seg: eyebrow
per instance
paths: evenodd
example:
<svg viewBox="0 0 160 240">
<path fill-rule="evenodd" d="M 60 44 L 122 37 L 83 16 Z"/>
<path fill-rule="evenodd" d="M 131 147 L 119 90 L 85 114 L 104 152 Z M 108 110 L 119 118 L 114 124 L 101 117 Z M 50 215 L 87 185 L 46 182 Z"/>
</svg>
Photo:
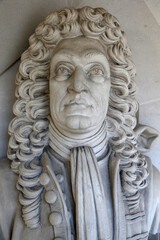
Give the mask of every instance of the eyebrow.
<svg viewBox="0 0 160 240">
<path fill-rule="evenodd" d="M 90 57 L 88 58 L 93 57 L 97 55 L 100 55 L 105 57 L 106 59 L 106 55 L 104 53 L 90 49 L 86 51 L 88 52 L 83 56 L 86 57 Z"/>
</svg>

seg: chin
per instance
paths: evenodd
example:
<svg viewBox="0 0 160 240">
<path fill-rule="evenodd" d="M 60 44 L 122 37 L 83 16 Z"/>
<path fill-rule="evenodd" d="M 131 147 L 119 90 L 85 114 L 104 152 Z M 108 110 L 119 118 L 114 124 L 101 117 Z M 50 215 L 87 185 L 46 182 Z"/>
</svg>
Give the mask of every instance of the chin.
<svg viewBox="0 0 160 240">
<path fill-rule="evenodd" d="M 60 116 L 56 118 L 53 118 L 53 121 L 60 132 L 70 133 L 75 134 L 79 134 L 88 133 L 94 131 L 99 128 L 102 124 L 104 119 L 97 118 L 97 115 L 88 116 L 82 115 L 76 114 L 78 115 L 74 115 L 66 116 L 67 115 Z"/>
<path fill-rule="evenodd" d="M 79 116 L 74 116 L 70 117 L 67 117 L 65 123 L 66 128 L 69 129 L 70 129 L 71 132 L 87 132 L 94 127 L 94 124 L 92 120 L 94 118 L 89 117 Z"/>
<path fill-rule="evenodd" d="M 73 118 L 73 116 L 71 117 L 67 117 L 65 123 L 65 130 L 69 132 L 69 131 L 73 133 L 80 133 L 80 134 L 84 133 L 88 133 L 93 131 L 97 129 L 101 125 L 103 121 L 101 122 L 98 121 L 100 119 L 98 119 L 94 117 L 75 116 Z M 97 119 L 97 122 L 96 120 Z"/>
</svg>

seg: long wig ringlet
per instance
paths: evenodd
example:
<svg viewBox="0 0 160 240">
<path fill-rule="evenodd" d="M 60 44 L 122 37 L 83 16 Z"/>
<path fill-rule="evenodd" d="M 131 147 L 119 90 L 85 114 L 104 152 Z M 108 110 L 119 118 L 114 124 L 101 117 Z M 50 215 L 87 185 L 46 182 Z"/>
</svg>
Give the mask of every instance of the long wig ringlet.
<svg viewBox="0 0 160 240">
<path fill-rule="evenodd" d="M 11 166 L 13 171 L 18 174 L 17 188 L 19 191 L 19 201 L 22 206 L 22 216 L 25 223 L 29 228 L 35 228 L 39 226 L 40 222 L 40 200 L 43 189 L 39 182 L 39 176 L 42 172 L 42 168 L 40 164 L 40 157 L 48 143 L 48 137 L 49 95 L 49 70 L 52 53 L 58 42 L 63 39 L 81 36 L 97 39 L 106 47 L 111 73 L 111 86 L 108 113 L 107 114 L 108 132 L 110 137 L 109 141 L 112 148 L 112 157 L 116 157 L 120 162 L 120 169 L 122 189 L 130 211 L 134 209 L 138 206 L 140 197 L 140 190 L 147 186 L 147 178 L 148 174 L 146 160 L 137 149 L 137 141 L 135 137 L 134 129 L 136 125 L 136 114 L 138 107 L 135 97 L 136 88 L 135 85 L 135 68 L 130 58 L 131 52 L 128 46 L 124 32 L 121 29 L 118 20 L 104 9 L 100 8 L 84 7 L 80 9 L 66 8 L 52 13 L 36 28 L 35 33 L 29 38 L 29 48 L 22 54 L 20 66 L 16 78 L 16 95 L 17 99 L 14 105 L 13 110 L 16 117 L 11 122 L 9 126 L 9 131 L 10 137 L 8 149 L 8 157 L 12 162 Z M 134 204 L 130 199 L 134 195 Z"/>
</svg>

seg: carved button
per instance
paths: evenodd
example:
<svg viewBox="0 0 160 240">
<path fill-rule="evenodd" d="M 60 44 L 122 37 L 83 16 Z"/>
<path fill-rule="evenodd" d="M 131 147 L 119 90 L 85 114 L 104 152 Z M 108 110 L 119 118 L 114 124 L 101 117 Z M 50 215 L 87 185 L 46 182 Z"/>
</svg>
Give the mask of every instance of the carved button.
<svg viewBox="0 0 160 240">
<path fill-rule="evenodd" d="M 50 179 L 47 173 L 43 173 L 41 174 L 39 180 L 40 178 L 40 184 L 44 186 L 48 184 L 50 180 Z"/>
<path fill-rule="evenodd" d="M 61 224 L 62 220 L 62 218 L 61 214 L 57 212 L 52 212 L 54 213 L 51 213 L 49 217 L 49 222 L 50 220 L 51 225 L 56 226 L 60 224 Z"/>
<path fill-rule="evenodd" d="M 56 202 L 57 196 L 55 192 L 51 190 L 49 192 L 48 190 L 45 194 L 45 199 L 47 203 L 52 204 Z"/>
<path fill-rule="evenodd" d="M 56 177 L 59 183 L 61 183 L 65 180 L 64 179 L 63 175 L 59 174 L 57 175 L 56 176 Z"/>
</svg>

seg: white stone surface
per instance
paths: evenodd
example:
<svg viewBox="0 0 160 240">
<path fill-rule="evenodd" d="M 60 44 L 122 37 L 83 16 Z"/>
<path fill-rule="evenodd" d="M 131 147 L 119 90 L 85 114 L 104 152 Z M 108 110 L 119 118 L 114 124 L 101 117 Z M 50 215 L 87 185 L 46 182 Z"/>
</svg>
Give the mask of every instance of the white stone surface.
<svg viewBox="0 0 160 240">
<path fill-rule="evenodd" d="M 140 104 L 140 122 L 143 124 L 147 123 L 149 125 L 155 127 L 160 131 L 160 126 L 156 123 L 160 121 L 159 99 L 160 83 L 159 79 L 160 73 L 159 61 L 160 57 L 160 29 L 158 24 L 159 8 L 159 0 L 149 0 L 141 1 L 137 0 L 133 1 L 127 0 L 110 0 L 106 2 L 105 0 L 95 1 L 90 0 L 86 1 L 78 1 L 74 0 L 62 1 L 53 1 L 49 0 L 45 1 L 31 1 L 17 0 L 13 1 L 9 0 L 0 2 L 0 29 L 1 33 L 0 44 L 0 53 L 1 57 L 0 64 L 0 72 L 2 72 L 20 57 L 20 53 L 27 47 L 29 37 L 38 23 L 51 11 L 69 5 L 80 7 L 85 6 L 83 5 L 100 6 L 106 8 L 118 18 L 126 34 L 133 53 L 133 57 L 137 70 L 137 84 L 139 89 L 137 97 Z M 7 126 L 11 118 L 12 112 L 12 105 L 14 101 L 14 82 L 17 65 L 11 68 L 4 74 L 0 78 L 0 120 L 0 135 L 2 140 L 0 142 L 0 157 L 4 157 L 6 153 L 8 137 L 7 136 Z M 160 144 L 157 144 L 150 154 L 155 164 L 158 164 L 158 160 L 160 153 Z M 4 102 L 9 102 L 8 106 L 4 105 Z M 154 117 L 155 109 L 157 112 L 156 117 Z"/>
<path fill-rule="evenodd" d="M 105 56 L 101 54 L 104 52 L 103 45 L 95 39 L 88 39 L 84 37 L 77 37 L 72 39 L 64 39 L 57 45 L 56 50 L 53 54 L 50 65 L 50 79 L 49 84 L 50 88 L 50 109 L 51 121 L 53 121 L 58 130 L 62 132 L 67 136 L 73 134 L 73 136 L 80 138 L 84 133 L 91 134 L 98 132 L 106 116 L 108 108 L 110 85 L 111 87 L 110 78 L 110 72 L 109 63 Z"/>
<path fill-rule="evenodd" d="M 87 141 L 88 145 L 84 145 L 84 140 L 82 146 L 77 144 L 73 148 L 68 146 L 72 139 L 72 131 L 77 137 L 77 142 L 79 142 L 79 137 L 84 136 L 83 131 L 81 136 L 81 129 L 88 128 L 88 135 L 90 134 L 91 130 L 88 125 L 84 125 L 80 124 L 75 126 L 72 123 L 73 129 L 71 128 L 71 124 L 67 125 L 62 122 L 61 128 L 56 128 L 58 132 L 58 138 L 55 137 L 57 132 L 52 128 L 53 132 L 49 128 L 49 132 L 53 138 L 49 136 L 49 142 L 51 142 L 50 146 L 54 154 L 58 153 L 62 158 L 60 161 L 66 161 L 66 166 L 68 160 L 70 160 L 71 170 L 69 172 L 69 176 L 71 173 L 72 190 L 75 206 L 76 204 L 76 229 L 78 229 L 76 238 L 84 240 L 86 238 L 89 240 L 93 239 L 97 240 L 97 236 L 101 236 L 103 238 L 112 239 L 112 228 L 116 239 L 127 239 L 132 238 L 137 234 L 145 238 L 150 230 L 150 225 L 153 221 L 157 227 L 159 222 L 153 220 L 154 213 L 157 213 L 158 206 L 159 200 L 159 191 L 155 191 L 157 186 L 154 181 L 155 179 L 158 183 L 160 178 L 156 178 L 155 169 L 153 174 L 154 176 L 153 185 L 148 186 L 150 191 L 154 185 L 154 189 L 151 199 L 149 196 L 149 202 L 147 198 L 141 198 L 141 193 L 139 191 L 144 183 L 143 187 L 147 187 L 147 182 L 146 180 L 148 176 L 145 166 L 146 166 L 145 158 L 139 158 L 139 162 L 135 165 L 135 161 L 136 156 L 138 158 L 136 146 L 134 146 L 135 140 L 136 139 L 130 138 L 130 143 L 128 136 L 127 142 L 125 137 L 120 138 L 123 135 L 132 136 L 132 130 L 124 126 L 124 121 L 122 117 L 121 112 L 114 109 L 114 106 L 118 108 L 121 103 L 122 98 L 115 95 L 112 93 L 110 96 L 110 103 L 108 113 L 112 119 L 110 123 L 114 123 L 114 117 L 119 120 L 114 126 L 114 139 L 112 139 L 112 144 L 114 145 L 114 149 L 112 149 L 116 154 L 110 156 L 108 152 L 108 156 L 105 160 L 109 160 L 109 164 L 105 167 L 109 169 L 110 179 L 110 185 L 113 190 L 113 206 L 109 202 L 109 207 L 107 207 L 106 203 L 109 199 L 109 194 L 105 194 L 105 192 L 103 189 L 103 181 L 106 181 L 105 176 L 109 177 L 107 176 L 107 170 L 101 179 L 100 170 L 97 161 L 96 154 L 92 148 L 92 142 L 97 143 L 98 139 L 100 144 L 101 148 L 106 147 L 106 128 L 103 128 L 103 132 L 99 128 L 98 134 L 98 138 L 96 138 L 96 134 L 87 137 Z M 60 224 L 64 225 L 63 220 L 67 213 L 65 225 L 63 227 L 68 227 L 68 213 L 67 204 L 65 204 L 61 190 L 65 193 L 64 189 L 65 181 L 61 181 L 57 184 L 56 176 L 54 175 L 54 171 L 57 176 L 61 176 L 61 173 L 58 173 L 56 169 L 54 170 L 50 170 L 50 165 L 62 171 L 64 169 L 58 167 L 58 158 L 51 157 L 51 163 L 47 162 L 47 153 L 44 152 L 42 159 L 46 164 L 42 163 L 44 173 L 41 174 L 41 168 L 35 159 L 35 156 L 40 156 L 43 150 L 43 147 L 46 146 L 46 136 L 49 134 L 45 131 L 48 125 L 48 124 L 45 118 L 48 113 L 48 94 L 46 94 L 47 89 L 45 87 L 42 92 L 41 88 L 44 81 L 44 78 L 48 78 L 48 70 L 49 64 L 45 63 L 46 65 L 47 71 L 44 70 L 42 79 L 42 72 L 39 67 L 36 75 L 34 71 L 34 75 L 39 79 L 38 83 L 40 87 L 37 95 L 35 90 L 37 86 L 37 82 L 33 80 L 32 85 L 31 85 L 31 78 L 29 81 L 29 76 L 31 76 L 33 72 L 28 64 L 29 52 L 26 52 L 25 59 L 19 70 L 19 81 L 21 81 L 21 76 L 28 75 L 28 78 L 25 83 L 29 84 L 29 89 L 26 89 L 25 84 L 21 82 L 21 85 L 17 91 L 20 97 L 14 107 L 15 113 L 17 109 L 17 117 L 10 128 L 11 140 L 9 146 L 11 153 L 9 158 L 13 160 L 12 167 L 18 168 L 18 161 L 20 163 L 25 161 L 27 164 L 22 164 L 18 170 L 19 176 L 17 183 L 18 188 L 22 193 L 19 198 L 20 204 L 23 206 L 22 211 L 22 216 L 25 223 L 29 228 L 36 228 L 40 223 L 40 213 L 39 202 L 41 198 L 40 195 L 43 189 L 42 187 L 37 188 L 39 181 L 39 175 L 40 177 L 40 183 L 44 186 L 49 190 L 56 188 L 57 197 L 61 200 L 57 203 L 61 206 L 60 208 L 61 212 L 55 205 L 56 211 L 50 207 L 51 214 L 49 216 L 49 220 L 51 224 L 54 228 L 54 236 L 56 236 L 56 229 Z M 109 72 L 108 65 L 108 61 L 104 56 L 103 52 L 104 50 L 102 46 L 98 48 L 97 44 L 94 44 L 96 40 L 90 40 L 90 46 L 88 43 L 87 48 L 80 36 L 80 40 L 78 46 L 79 46 L 78 50 L 73 43 L 76 39 L 68 40 L 64 40 L 59 44 L 55 50 L 54 54 L 52 56 L 50 72 L 50 93 L 55 97 L 54 102 L 52 97 L 50 97 L 50 107 L 54 106 L 53 115 L 51 110 L 51 117 L 54 123 L 58 115 L 61 118 L 57 120 L 66 119 L 68 116 L 68 111 L 65 112 L 65 108 L 69 107 L 71 111 L 69 111 L 69 117 L 73 113 L 72 118 L 79 118 L 75 120 L 79 120 L 81 116 L 82 104 L 85 105 L 85 109 L 97 106 L 97 109 L 104 110 L 103 107 L 105 106 L 106 100 L 102 101 L 106 94 L 107 100 L 109 97 L 109 87 L 105 85 L 108 80 L 110 81 L 109 74 L 106 74 Z M 147 117 L 146 123 L 154 122 L 158 125 L 155 120 L 155 116 L 157 116 L 157 107 L 159 106 L 159 102 L 156 98 L 152 96 L 149 98 L 143 98 L 143 95 L 139 95 L 139 101 L 142 108 L 142 112 L 140 112 L 140 121 L 142 117 L 142 122 L 145 123 L 145 116 Z M 134 124 L 134 116 L 135 110 L 134 106 L 136 106 L 132 98 L 125 96 L 125 100 L 127 104 L 128 108 L 124 106 L 125 110 L 124 119 L 127 120 L 127 113 L 133 112 L 130 116 L 130 120 L 133 120 L 133 126 Z M 129 210 L 133 209 L 133 204 L 137 211 L 137 205 L 140 212 L 141 216 L 145 215 L 145 210 L 149 220 L 146 225 L 143 218 L 139 221 L 129 221 L 135 217 L 134 212 L 130 212 Z M 85 99 L 83 95 L 83 99 L 86 103 L 90 96 L 94 99 L 96 105 L 92 104 L 87 106 L 81 102 L 76 103 L 75 99 L 77 95 L 85 93 Z M 147 43 L 141 36 L 139 32 L 143 24 L 143 19 L 142 21 L 142 25 L 137 25 L 141 19 L 141 11 L 137 13 L 137 18 L 135 22 L 134 21 L 131 23 L 136 23 L 137 27 L 136 31 L 142 43 Z M 123 53 L 117 50 L 116 54 L 112 49 L 108 54 L 108 58 L 110 59 L 113 57 L 118 64 L 117 54 L 121 58 L 123 58 Z M 129 166 L 123 165 L 124 158 L 129 158 L 131 153 L 133 157 L 133 152 L 135 157 L 131 165 Z M 69 158 L 64 158 L 62 154 L 57 151 L 58 147 L 62 152 L 65 147 L 68 149 L 72 149 L 71 154 L 69 150 Z M 119 77 L 116 71 L 118 67 L 115 62 L 115 66 L 111 66 L 110 70 L 115 79 L 114 81 Z M 28 105 L 28 94 L 32 94 L 35 101 L 31 101 L 33 105 L 31 106 Z M 106 111 L 105 110 L 104 115 L 98 111 L 98 115 L 103 116 L 103 121 L 101 121 L 102 127 L 105 122 Z M 120 87 L 122 83 L 120 78 L 118 84 L 114 85 L 115 93 Z M 125 204 L 122 204 L 123 200 L 121 192 L 121 182 L 122 186 L 124 195 L 126 192 Z M 49 194 L 45 199 L 48 202 L 52 202 L 54 197 Z M 85 121 L 88 116 L 88 111 L 87 115 L 83 109 L 82 114 L 85 119 L 81 120 L 85 123 Z M 123 17 L 123 21 L 129 17 L 128 15 L 131 11 L 131 8 L 126 15 L 121 13 Z M 123 41 L 123 35 L 120 34 L 119 48 L 123 47 L 121 44 Z M 156 203 L 152 209 L 146 207 L 146 201 L 151 207 L 153 204 L 153 199 Z M 97 87 L 97 93 L 95 93 L 95 85 L 91 82 L 98 83 L 101 88 Z M 55 60 L 58 54 L 59 55 L 62 48 L 64 53 L 59 56 L 58 61 Z M 123 231 L 124 223 L 126 219 L 127 228 L 126 231 Z M 56 113 L 57 108 L 60 114 L 64 110 L 65 114 L 61 116 Z M 112 26 L 114 25 L 113 18 L 109 16 L 110 22 Z M 113 222 L 111 216 L 116 216 L 113 221 L 115 221 L 113 226 L 120 226 L 113 228 L 112 226 Z M 61 104 L 67 95 L 69 102 L 64 101 L 64 105 Z M 125 147 L 119 155 L 119 147 L 123 146 Z M 47 24 L 41 28 L 44 29 L 49 28 L 46 20 L 45 24 Z M 71 41 L 74 47 L 74 48 L 70 50 L 69 45 Z M 151 111 L 153 114 L 154 118 L 148 118 Z M 158 228 L 155 227 L 151 232 L 158 232 Z M 137 6 L 133 4 L 132 11 L 136 10 Z M 60 227 L 60 231 L 63 235 L 66 232 Z M 146 6 L 143 1 L 139 4 L 142 7 Z M 68 128 L 63 135 L 64 125 Z M 102 70 L 103 73 L 97 74 L 97 70 Z M 64 52 L 67 56 L 69 58 L 65 61 Z M 2 102 L 2 107 L 6 107 L 7 104 Z M 45 39 L 42 40 L 43 46 L 46 44 Z M 67 185 L 66 187 L 67 191 L 66 192 L 67 194 L 70 189 Z M 155 214 L 155 219 L 159 220 L 160 218 Z M 133 29 L 131 24 L 128 30 L 129 31 Z M 138 38 L 137 38 L 135 43 L 134 41 L 135 46 L 137 46 Z M 120 33 L 115 31 L 113 34 L 116 33 L 114 37 Z M 71 105 L 77 104 L 81 106 L 76 107 Z M 93 121 L 93 125 L 90 126 L 93 127 L 97 124 Z M 78 71 L 77 76 L 75 73 L 77 69 L 82 71 Z M 128 64 L 128 68 L 132 68 L 132 65 Z M 70 99 L 68 98 L 74 95 L 74 99 Z M 148 8 L 144 8 L 145 10 L 147 15 Z M 132 102 L 132 105 L 129 109 L 129 103 Z M 88 54 L 89 56 L 89 61 L 86 61 Z M 142 63 L 140 66 L 146 67 L 145 62 L 143 66 Z M 50 179 L 47 174 L 47 171 L 49 171 Z M 52 188 L 47 183 L 53 184 Z M 136 171 L 132 171 L 136 165 Z M 93 51 L 94 47 L 96 50 L 96 54 Z M 92 57 L 96 55 L 96 56 L 95 61 Z M 121 174 L 119 177 L 119 170 L 121 170 Z M 109 40 L 111 41 L 113 37 L 112 35 Z M 103 68 L 100 69 L 96 66 L 100 66 Z M 96 28 L 92 31 L 96 33 Z M 79 58 L 83 56 L 83 61 Z M 142 135 L 142 140 L 146 141 Z M 108 209 L 110 209 L 112 213 L 109 213 Z M 34 236 L 38 236 L 36 231 Z M 154 95 L 158 94 L 155 90 Z M 89 13 L 89 9 L 85 9 L 87 13 L 87 10 Z M 149 47 L 149 44 L 143 45 Z M 156 103 L 152 109 L 153 103 Z M 130 151 L 130 144 L 131 144 L 132 148 Z M 141 186 L 138 185 L 141 180 Z M 72 55 L 68 55 L 70 51 Z M 132 92 L 132 84 L 130 90 Z M 6 91 L 8 95 L 10 91 Z M 24 112 L 24 104 L 26 108 Z M 50 127 L 52 123 L 50 119 Z M 19 229 L 21 227 L 17 223 Z M 38 40 L 35 37 L 34 41 Z M 54 83 L 55 84 L 51 83 L 53 79 Z M 91 81 L 89 86 L 88 81 Z M 103 84 L 104 89 L 101 89 Z M 59 101 L 59 96 L 62 98 Z M 145 194 L 142 190 L 142 195 Z M 36 31 L 37 35 L 38 35 L 38 30 Z M 91 73 L 93 69 L 96 70 Z M 100 76 L 101 81 L 98 80 Z M 143 77 L 143 84 L 145 83 Z M 119 167 L 119 160 L 121 165 Z M 67 175 L 67 170 L 66 172 L 65 178 Z M 31 236 L 29 232 L 28 237 Z M 70 239 L 70 235 L 68 238 L 64 239 Z M 8 74 L 9 70 L 5 73 Z M 106 200 L 105 196 L 107 196 L 107 201 Z M 32 201 L 33 205 L 29 202 Z M 90 22 L 91 25 L 94 22 Z M 134 32 L 134 33 L 136 37 L 136 32 Z M 51 38 L 50 41 L 54 41 Z M 84 52 L 87 53 L 84 56 Z M 37 55 L 33 57 L 37 58 Z M 127 81 L 130 81 L 129 77 Z M 63 92 L 59 92 L 60 89 Z M 15 162 L 15 156 L 17 157 Z M 25 190 L 27 185 L 27 191 Z M 138 196 L 135 200 L 135 198 L 138 194 Z M 62 84 L 63 80 L 65 83 Z M 78 115 L 77 112 L 77 107 L 78 109 Z M 30 119 L 30 125 L 29 122 L 29 117 Z M 37 129 L 37 124 L 38 126 L 38 132 Z M 119 13 L 121 10 L 119 8 Z M 108 31 L 108 26 L 106 30 Z M 35 61 L 32 59 L 33 63 Z M 96 116 L 93 114 L 94 118 Z M 119 143 L 119 138 L 121 141 Z M 27 170 L 25 174 L 25 169 Z M 15 226 L 17 224 L 12 224 Z M 16 233 L 18 232 L 14 229 Z M 67 42 L 67 45 L 64 44 Z M 125 73 L 125 70 L 122 72 Z M 150 85 L 153 86 L 153 83 Z M 56 88 L 57 94 L 55 91 Z M 101 139 L 102 136 L 103 142 Z M 118 156 L 118 159 L 115 157 Z M 108 188 L 105 189 L 108 191 Z M 35 199 L 35 202 L 32 200 Z M 111 225 L 108 223 L 111 222 Z M 71 232 L 71 229 L 68 231 Z M 81 19 L 80 17 L 77 19 Z M 91 49 L 88 47 L 92 47 Z M 91 66 L 91 68 L 87 66 Z M 144 77 L 144 73 L 142 76 Z M 42 117 L 40 121 L 40 117 Z M 85 137 L 82 139 L 86 139 Z M 148 169 L 150 171 L 149 166 Z M 44 239 L 43 237 L 40 239 Z M 133 93 L 134 95 L 134 88 Z M 134 46 L 133 49 L 134 52 Z M 136 62 L 136 56 L 135 59 Z"/>
</svg>

